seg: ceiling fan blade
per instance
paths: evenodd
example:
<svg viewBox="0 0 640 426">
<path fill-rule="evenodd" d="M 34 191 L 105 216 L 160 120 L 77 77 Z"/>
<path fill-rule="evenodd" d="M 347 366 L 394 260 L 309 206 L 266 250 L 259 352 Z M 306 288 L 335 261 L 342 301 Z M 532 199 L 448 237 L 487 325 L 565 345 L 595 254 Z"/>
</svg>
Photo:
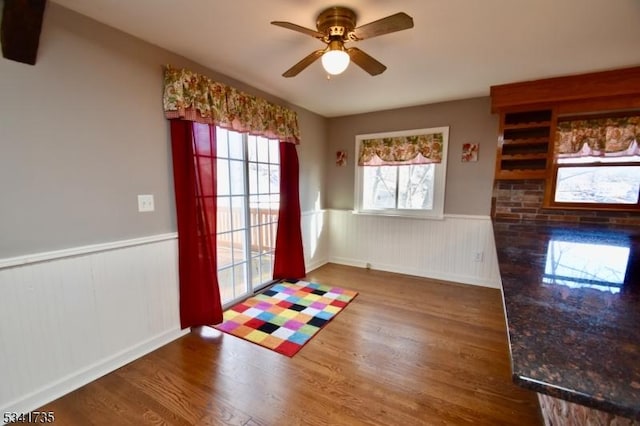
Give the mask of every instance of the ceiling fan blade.
<svg viewBox="0 0 640 426">
<path fill-rule="evenodd" d="M 323 39 L 325 35 L 315 30 L 309 29 L 289 22 L 281 21 L 272 21 L 271 24 L 302 33 L 306 35 L 309 35 L 315 38 L 319 39 Z"/>
<path fill-rule="evenodd" d="M 363 51 L 357 48 L 356 47 L 345 49 L 349 55 L 351 60 L 357 65 L 373 76 L 383 73 L 387 68 L 387 67 Z"/>
<path fill-rule="evenodd" d="M 366 39 L 411 28 L 414 27 L 413 18 L 403 12 L 400 12 L 395 14 L 361 26 L 354 29 L 352 34 L 359 40 Z"/>
<path fill-rule="evenodd" d="M 293 66 L 284 73 L 282 75 L 285 77 L 294 77 L 310 65 L 319 58 L 321 57 L 324 52 L 324 48 L 311 53 Z"/>
</svg>

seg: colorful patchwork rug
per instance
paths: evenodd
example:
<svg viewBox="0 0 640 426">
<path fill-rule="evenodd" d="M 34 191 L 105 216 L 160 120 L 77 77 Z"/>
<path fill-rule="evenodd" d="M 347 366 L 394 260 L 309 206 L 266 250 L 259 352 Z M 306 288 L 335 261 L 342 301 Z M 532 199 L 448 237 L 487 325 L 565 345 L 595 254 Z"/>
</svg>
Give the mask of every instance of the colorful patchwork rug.
<svg viewBox="0 0 640 426">
<path fill-rule="evenodd" d="M 354 291 L 303 281 L 287 280 L 276 284 L 264 291 L 232 307 L 224 312 L 224 322 L 215 327 L 219 330 L 268 348 L 290 357 L 294 355 L 322 328 L 346 306 L 358 293 Z"/>
</svg>

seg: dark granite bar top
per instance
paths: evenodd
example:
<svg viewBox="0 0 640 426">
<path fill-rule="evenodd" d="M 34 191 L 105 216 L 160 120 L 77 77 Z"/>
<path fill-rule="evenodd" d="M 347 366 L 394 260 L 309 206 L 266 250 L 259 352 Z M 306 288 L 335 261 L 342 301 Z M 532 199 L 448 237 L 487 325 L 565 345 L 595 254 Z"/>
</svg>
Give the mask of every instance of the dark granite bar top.
<svg viewBox="0 0 640 426">
<path fill-rule="evenodd" d="M 513 378 L 517 384 L 535 391 L 619 415 L 640 420 L 640 227 L 628 227 L 559 223 L 494 220 L 493 224 L 511 351 Z"/>
</svg>

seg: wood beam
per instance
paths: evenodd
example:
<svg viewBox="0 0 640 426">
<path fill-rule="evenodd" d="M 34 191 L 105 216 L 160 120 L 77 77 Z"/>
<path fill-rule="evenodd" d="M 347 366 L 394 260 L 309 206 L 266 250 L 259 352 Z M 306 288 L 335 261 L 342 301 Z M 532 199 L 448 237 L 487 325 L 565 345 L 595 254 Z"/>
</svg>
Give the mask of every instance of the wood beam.
<svg viewBox="0 0 640 426">
<path fill-rule="evenodd" d="M 497 112 L 507 109 L 519 108 L 532 105 L 555 105 L 607 100 L 614 100 L 609 104 L 625 103 L 625 98 L 640 97 L 640 66 L 629 68 L 536 80 L 501 85 L 491 86 L 492 112 Z M 602 108 L 606 109 L 612 106 L 603 104 Z"/>
<path fill-rule="evenodd" d="M 2 45 L 2 53 L 4 58 L 31 65 L 35 65 L 43 19 L 44 12 L 47 0 L 4 0 L 4 5 L 0 30 L 0 41 Z"/>
</svg>

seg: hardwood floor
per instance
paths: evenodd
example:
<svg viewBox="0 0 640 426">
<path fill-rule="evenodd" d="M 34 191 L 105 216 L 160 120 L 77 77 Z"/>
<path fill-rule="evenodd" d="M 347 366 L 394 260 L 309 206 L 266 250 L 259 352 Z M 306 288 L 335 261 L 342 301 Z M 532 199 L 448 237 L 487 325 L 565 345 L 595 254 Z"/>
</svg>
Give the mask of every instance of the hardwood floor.
<svg viewBox="0 0 640 426">
<path fill-rule="evenodd" d="M 232 425 L 356 425 L 360 424 L 393 425 L 467 424 L 482 425 L 541 425 L 536 395 L 512 384 L 505 324 L 500 292 L 494 289 L 448 283 L 382 272 L 329 264 L 309 274 L 308 280 L 358 290 L 359 296 L 296 355 L 290 358 L 207 327 L 195 331 L 43 407 L 39 411 L 54 411 L 58 425 L 133 425 L 152 424 L 185 425 L 227 424 Z"/>
</svg>

